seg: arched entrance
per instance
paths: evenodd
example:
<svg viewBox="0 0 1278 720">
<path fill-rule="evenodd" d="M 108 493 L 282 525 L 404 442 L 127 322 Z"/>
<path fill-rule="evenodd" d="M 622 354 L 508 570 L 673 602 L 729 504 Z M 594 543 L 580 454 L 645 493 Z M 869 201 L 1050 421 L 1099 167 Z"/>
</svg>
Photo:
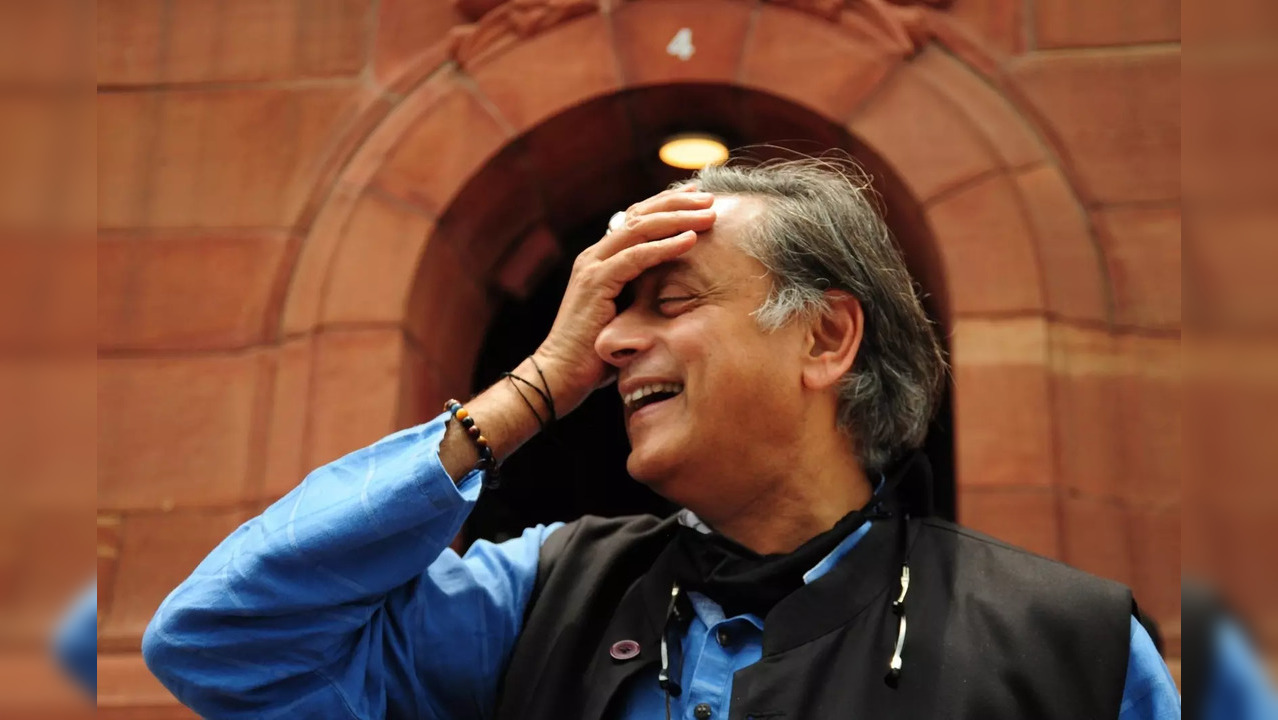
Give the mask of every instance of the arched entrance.
<svg viewBox="0 0 1278 720">
<path fill-rule="evenodd" d="M 472 390 L 479 393 L 534 350 L 551 327 L 576 254 L 597 240 L 610 213 L 689 175 L 658 162 L 655 149 L 671 134 L 689 130 L 711 131 L 756 157 L 785 156 L 798 152 L 848 151 L 874 170 L 888 220 L 912 235 L 903 244 L 916 250 L 909 259 L 917 274 L 943 280 L 935 270 L 935 257 L 917 255 L 935 244 L 918 218 L 920 209 L 882 161 L 844 129 L 791 102 L 764 92 L 725 85 L 679 83 L 634 88 L 591 100 L 548 119 L 512 143 L 538 155 L 543 167 L 542 202 L 556 210 L 535 224 L 523 245 L 497 265 L 522 268 L 522 276 L 508 272 L 472 376 Z M 554 436 L 536 438 L 507 462 L 505 486 L 484 496 L 468 524 L 468 536 L 499 539 L 518 534 L 524 527 L 591 514 L 608 516 L 644 512 L 664 514 L 673 508 L 625 474 L 625 460 L 629 450 L 616 393 L 600 392 L 562 422 Z M 937 474 L 935 485 L 939 513 L 954 517 L 952 436 L 948 402 L 941 412 L 928 445 Z M 514 151 L 491 160 L 459 194 L 461 198 L 482 197 L 510 171 Z M 925 289 L 933 317 L 942 318 L 937 301 L 945 295 L 943 286 Z M 471 211 L 463 201 L 444 213 L 441 227 L 465 221 L 449 215 Z"/>
<path fill-rule="evenodd" d="M 869 2 L 825 12 L 814 4 L 656 1 L 608 5 L 518 1 L 491 12 L 450 47 L 448 57 L 426 54 L 400 78 L 393 94 L 372 98 L 332 182 L 315 192 L 280 329 L 308 358 L 309 405 L 275 420 L 272 432 L 300 450 L 300 459 L 268 460 L 272 476 L 291 477 L 375 438 L 385 426 L 402 426 L 434 415 L 442 398 L 469 390 L 481 346 L 504 293 L 526 292 L 539 267 L 571 252 L 563 244 L 577 228 L 598 228 L 609 212 L 645 194 L 659 178 L 625 170 L 670 121 L 738 121 L 742 139 L 806 136 L 828 147 L 848 142 L 880 180 L 891 220 L 950 340 L 954 373 L 955 479 L 959 519 L 1043 554 L 1070 559 L 1069 549 L 1092 529 L 1085 522 L 1067 533 L 1066 493 L 1078 487 L 1104 491 L 1120 452 L 1101 429 L 1118 422 L 1112 407 L 1069 392 L 1072 370 L 1108 362 L 1112 303 L 1090 227 L 1065 172 L 1026 116 L 978 68 L 981 58 L 955 58 L 965 47 L 941 33 L 943 17 Z M 1107 524 L 1106 553 L 1128 556 L 1124 523 Z M 667 52 L 669 40 L 687 28 L 698 51 L 685 59 Z"/>
</svg>

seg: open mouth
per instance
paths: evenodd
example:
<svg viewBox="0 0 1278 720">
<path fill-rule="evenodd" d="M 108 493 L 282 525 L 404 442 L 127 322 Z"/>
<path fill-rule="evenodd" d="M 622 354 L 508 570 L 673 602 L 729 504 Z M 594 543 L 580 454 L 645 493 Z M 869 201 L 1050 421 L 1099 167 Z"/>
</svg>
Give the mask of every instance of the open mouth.
<svg viewBox="0 0 1278 720">
<path fill-rule="evenodd" d="M 677 396 L 683 391 L 683 385 L 679 383 L 660 383 L 643 387 L 622 398 L 628 416 L 632 415 L 641 410 Z"/>
</svg>

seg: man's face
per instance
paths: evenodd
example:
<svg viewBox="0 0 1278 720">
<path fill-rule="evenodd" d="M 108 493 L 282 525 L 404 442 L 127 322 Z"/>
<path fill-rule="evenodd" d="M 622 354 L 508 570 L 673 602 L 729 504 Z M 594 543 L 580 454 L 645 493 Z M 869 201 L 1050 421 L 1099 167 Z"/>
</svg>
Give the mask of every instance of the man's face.
<svg viewBox="0 0 1278 720">
<path fill-rule="evenodd" d="M 720 478 L 764 478 L 782 471 L 792 462 L 803 408 L 800 359 L 805 349 L 806 331 L 798 322 L 766 335 L 751 315 L 766 299 L 772 283 L 763 265 L 740 249 L 739 242 L 767 209 L 762 199 L 722 195 L 714 201 L 717 217 L 713 230 L 700 235 L 695 246 L 676 261 L 649 270 L 629 286 L 618 302 L 619 315 L 601 333 L 595 347 L 603 359 L 620 369 L 617 386 L 625 403 L 625 424 L 632 448 L 628 461 L 628 473 L 674 501 L 689 505 L 710 500 L 729 489 Z M 658 392 L 634 402 L 635 392 L 656 386 Z"/>
</svg>

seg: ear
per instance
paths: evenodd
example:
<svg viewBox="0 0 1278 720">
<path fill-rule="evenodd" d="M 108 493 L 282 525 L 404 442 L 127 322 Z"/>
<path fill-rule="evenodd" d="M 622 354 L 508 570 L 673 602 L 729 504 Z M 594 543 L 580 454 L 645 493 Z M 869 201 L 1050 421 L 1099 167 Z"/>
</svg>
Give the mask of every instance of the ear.
<svg viewBox="0 0 1278 720">
<path fill-rule="evenodd" d="M 825 293 L 830 310 L 811 321 L 808 332 L 808 353 L 802 360 L 802 379 L 805 387 L 814 390 L 823 390 L 833 386 L 852 369 L 863 336 L 864 318 L 861 302 L 847 292 L 831 290 Z"/>
</svg>

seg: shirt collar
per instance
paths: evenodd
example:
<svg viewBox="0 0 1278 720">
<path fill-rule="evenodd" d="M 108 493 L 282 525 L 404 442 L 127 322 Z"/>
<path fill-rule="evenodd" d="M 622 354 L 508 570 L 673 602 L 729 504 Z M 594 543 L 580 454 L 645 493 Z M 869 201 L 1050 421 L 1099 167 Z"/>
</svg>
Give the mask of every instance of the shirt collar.
<svg viewBox="0 0 1278 720">
<path fill-rule="evenodd" d="M 872 523 L 868 520 L 862 525 L 849 535 L 826 556 L 813 567 L 806 572 L 803 577 L 805 584 L 809 584 L 830 571 L 868 532 Z M 705 534 L 711 532 L 710 528 L 691 511 L 684 509 L 679 516 L 679 523 Z"/>
<path fill-rule="evenodd" d="M 805 584 L 810 584 L 830 571 L 868 532 L 872 523 L 868 520 L 862 525 L 849 535 L 826 556 L 804 574 L 803 579 Z M 678 522 L 703 534 L 708 534 L 713 531 L 692 511 L 688 509 L 682 509 L 678 516 Z M 881 474 L 879 480 L 875 486 L 875 493 L 881 488 L 886 480 L 885 476 Z"/>
<path fill-rule="evenodd" d="M 833 550 L 803 576 L 805 585 L 815 581 L 835 567 L 838 563 L 870 530 L 872 522 L 867 520 L 862 526 L 848 536 Z M 701 593 L 692 591 L 687 594 L 697 616 L 707 628 L 712 628 L 726 619 L 722 607 Z M 702 523 L 691 511 L 684 510 L 680 517 L 680 522 L 703 532 L 709 532 L 709 528 Z M 740 616 L 760 630 L 763 629 L 763 620 L 751 613 Z"/>
</svg>

